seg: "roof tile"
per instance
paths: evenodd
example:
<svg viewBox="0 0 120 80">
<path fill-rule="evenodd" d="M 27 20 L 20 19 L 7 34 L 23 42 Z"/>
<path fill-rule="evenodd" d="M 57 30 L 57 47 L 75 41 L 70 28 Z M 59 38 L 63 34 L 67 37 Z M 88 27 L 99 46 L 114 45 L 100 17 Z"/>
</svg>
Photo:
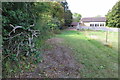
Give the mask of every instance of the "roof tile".
<svg viewBox="0 0 120 80">
<path fill-rule="evenodd" d="M 104 17 L 89 17 L 85 18 L 82 18 L 81 21 L 86 22 L 105 22 L 106 20 L 106 18 Z"/>
</svg>

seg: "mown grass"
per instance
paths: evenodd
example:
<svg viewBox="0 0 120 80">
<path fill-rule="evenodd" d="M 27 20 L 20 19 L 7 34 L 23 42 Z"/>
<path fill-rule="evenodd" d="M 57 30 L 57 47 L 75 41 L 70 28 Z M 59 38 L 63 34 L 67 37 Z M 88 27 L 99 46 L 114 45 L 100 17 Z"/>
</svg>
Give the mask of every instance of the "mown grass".
<svg viewBox="0 0 120 80">
<path fill-rule="evenodd" d="M 77 61 L 81 64 L 83 65 L 80 69 L 80 73 L 81 77 L 86 78 L 114 78 L 118 77 L 118 53 L 116 49 L 114 48 L 116 47 L 112 48 L 105 46 L 104 45 L 101 41 L 102 41 L 103 38 L 104 40 L 104 32 L 100 31 L 94 32 L 95 31 L 87 32 L 87 35 L 86 33 L 85 35 L 86 31 L 80 31 L 82 32 L 74 31 L 66 31 L 68 30 L 64 31 L 61 34 L 57 35 L 56 36 L 56 37 L 63 38 L 64 40 L 63 45 L 66 45 L 73 50 L 74 56 Z M 96 35 L 101 38 L 99 39 L 93 39 L 87 36 L 90 35 L 92 35 L 90 34 Z M 116 46 L 117 42 L 116 41 L 117 38 L 114 38 L 110 37 L 111 41 L 115 44 L 112 45 Z M 115 34 L 116 34 L 117 33 L 112 33 Z M 117 35 L 113 35 L 115 36 Z"/>
<path fill-rule="evenodd" d="M 106 36 L 107 32 L 105 31 L 84 31 L 83 33 L 88 37 L 92 39 L 94 39 L 103 43 L 104 45 L 106 42 Z M 118 50 L 118 32 L 108 32 L 107 39 L 107 44 L 110 44 L 112 48 L 116 50 L 117 52 Z M 94 38 L 95 35 L 97 37 L 95 38 Z M 93 36 L 93 37 L 92 37 L 92 36 Z"/>
</svg>

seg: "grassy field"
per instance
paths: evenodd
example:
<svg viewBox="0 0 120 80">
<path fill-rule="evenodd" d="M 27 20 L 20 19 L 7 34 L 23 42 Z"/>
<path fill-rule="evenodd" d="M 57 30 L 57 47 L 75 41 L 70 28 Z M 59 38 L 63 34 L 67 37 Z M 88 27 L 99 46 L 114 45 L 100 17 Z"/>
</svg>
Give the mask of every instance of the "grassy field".
<svg viewBox="0 0 120 80">
<path fill-rule="evenodd" d="M 56 36 L 56 37 L 63 38 L 64 40 L 63 45 L 65 45 L 72 49 L 74 54 L 73 54 L 76 60 L 81 64 L 82 64 L 82 66 L 80 70 L 81 77 L 86 78 L 113 78 L 118 77 L 118 54 L 117 50 L 118 46 L 117 48 L 118 41 L 117 32 L 110 32 L 109 35 L 109 41 L 108 41 L 112 46 L 113 47 L 108 47 L 104 45 L 105 41 L 105 32 L 101 31 L 71 31 L 65 30 L 67 31 L 62 31 L 62 33 L 57 35 Z"/>
<path fill-rule="evenodd" d="M 102 42 L 104 45 L 106 42 L 106 36 L 107 32 L 103 31 L 85 31 L 83 32 L 85 36 L 90 37 L 88 38 L 92 39 Z M 107 40 L 107 44 L 111 45 L 109 46 L 111 47 L 117 51 L 118 51 L 118 32 L 108 32 L 107 38 L 108 36 Z"/>
</svg>

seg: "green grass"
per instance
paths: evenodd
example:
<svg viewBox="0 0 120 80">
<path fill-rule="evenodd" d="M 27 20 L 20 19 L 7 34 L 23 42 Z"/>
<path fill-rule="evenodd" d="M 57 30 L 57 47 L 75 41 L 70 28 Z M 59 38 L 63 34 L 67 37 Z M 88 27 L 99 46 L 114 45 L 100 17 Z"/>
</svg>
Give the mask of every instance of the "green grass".
<svg viewBox="0 0 120 80">
<path fill-rule="evenodd" d="M 92 37 L 90 36 L 97 36 L 97 38 L 95 40 L 99 41 L 103 43 L 106 43 L 106 32 L 104 31 L 87 31 L 83 32 L 84 34 L 90 38 Z M 118 50 L 118 32 L 108 32 L 108 37 L 107 41 L 109 41 L 107 43 L 112 45 L 112 48 L 116 50 L 117 52 Z"/>
<path fill-rule="evenodd" d="M 73 54 L 75 58 L 79 63 L 83 65 L 80 69 L 80 71 L 81 77 L 86 78 L 114 78 L 118 77 L 118 56 L 117 49 L 114 49 L 117 47 L 111 48 L 110 48 L 106 46 L 105 47 L 102 41 L 102 38 L 104 42 L 104 32 L 100 31 L 94 32 L 96 31 L 87 31 L 87 35 L 85 30 L 80 32 L 76 31 L 66 31 L 68 30 L 64 31 L 60 34 L 58 35 L 56 35 L 56 37 L 63 38 L 64 40 L 63 45 L 66 45 L 73 50 Z M 117 43 L 116 40 L 117 38 L 113 39 L 115 38 L 110 37 L 110 38 L 112 42 L 112 44 L 113 42 L 115 47 Z M 97 36 L 100 38 L 94 39 L 91 38 L 88 36 L 92 34 Z M 118 34 L 116 33 L 111 33 L 114 34 Z"/>
</svg>

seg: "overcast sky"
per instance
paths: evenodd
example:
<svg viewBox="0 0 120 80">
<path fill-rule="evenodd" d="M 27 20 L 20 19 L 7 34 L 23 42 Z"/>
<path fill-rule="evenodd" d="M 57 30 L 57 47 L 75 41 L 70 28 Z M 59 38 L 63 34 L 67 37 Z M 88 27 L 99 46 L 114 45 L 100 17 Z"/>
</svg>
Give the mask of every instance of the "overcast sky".
<svg viewBox="0 0 120 80">
<path fill-rule="evenodd" d="M 113 7 L 118 0 L 66 0 L 68 3 L 69 9 L 73 12 L 71 13 L 77 12 L 75 13 L 79 13 L 83 16 L 81 17 L 93 17 L 98 15 L 105 16 L 109 10 L 110 9 Z"/>
</svg>

